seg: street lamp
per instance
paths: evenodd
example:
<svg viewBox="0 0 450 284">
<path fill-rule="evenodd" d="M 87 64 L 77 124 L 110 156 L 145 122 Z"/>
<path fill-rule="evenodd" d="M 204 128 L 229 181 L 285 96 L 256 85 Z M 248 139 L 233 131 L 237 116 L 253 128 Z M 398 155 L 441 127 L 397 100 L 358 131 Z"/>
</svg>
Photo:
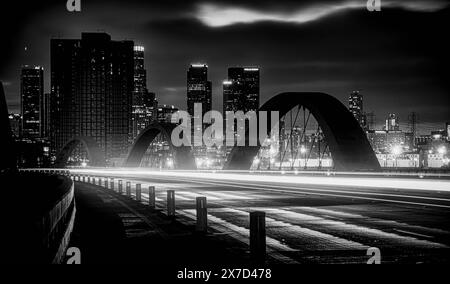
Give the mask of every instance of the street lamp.
<svg viewBox="0 0 450 284">
<path fill-rule="evenodd" d="M 304 169 L 308 168 L 307 167 L 306 156 L 307 150 L 305 146 L 306 145 L 301 145 L 300 149 L 300 153 L 304 155 L 304 163 L 305 161 Z"/>
</svg>

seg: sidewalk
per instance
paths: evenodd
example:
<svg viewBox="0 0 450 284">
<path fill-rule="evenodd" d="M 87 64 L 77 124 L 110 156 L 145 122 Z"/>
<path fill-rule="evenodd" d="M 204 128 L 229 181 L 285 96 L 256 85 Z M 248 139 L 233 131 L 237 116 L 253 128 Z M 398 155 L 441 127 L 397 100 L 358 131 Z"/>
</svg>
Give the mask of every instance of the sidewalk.
<svg viewBox="0 0 450 284">
<path fill-rule="evenodd" d="M 159 210 L 152 211 L 144 205 L 106 189 L 94 185 L 75 182 L 75 195 L 77 212 L 74 229 L 69 247 L 78 247 L 81 252 L 81 260 L 82 264 L 95 263 L 99 264 L 136 263 L 175 264 L 182 265 L 203 264 L 207 265 L 220 264 L 229 265 L 250 264 L 248 246 L 226 235 L 210 233 L 204 236 L 194 233 L 195 229 L 192 223 L 184 224 L 178 221 L 170 219 Z"/>
</svg>

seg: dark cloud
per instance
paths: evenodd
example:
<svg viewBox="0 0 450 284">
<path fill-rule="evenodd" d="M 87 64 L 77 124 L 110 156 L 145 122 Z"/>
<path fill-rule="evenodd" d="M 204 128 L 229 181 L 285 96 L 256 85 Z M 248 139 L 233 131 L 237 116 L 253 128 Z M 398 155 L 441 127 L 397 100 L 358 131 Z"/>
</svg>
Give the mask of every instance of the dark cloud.
<svg viewBox="0 0 450 284">
<path fill-rule="evenodd" d="M 83 13 L 71 14 L 65 11 L 64 1 L 54 1 L 46 5 L 33 1 L 27 9 L 17 3 L 5 5 L 12 20 L 0 20 L 5 42 L 0 48 L 0 80 L 11 82 L 6 88 L 11 103 L 18 101 L 18 74 L 20 66 L 25 63 L 43 65 L 46 69 L 48 90 L 49 42 L 51 36 L 78 37 L 82 31 L 104 30 L 117 39 L 132 39 L 146 47 L 146 62 L 149 73 L 149 85 L 161 102 L 185 107 L 185 94 L 186 68 L 189 63 L 203 61 L 209 63 L 214 92 L 214 107 L 221 109 L 221 81 L 225 79 L 228 65 L 259 65 L 262 69 L 262 101 L 281 91 L 324 91 L 337 96 L 345 103 L 348 93 L 359 88 L 366 96 L 366 108 L 375 111 L 380 119 L 389 112 L 396 112 L 406 118 L 409 111 L 419 112 L 424 120 L 432 122 L 450 121 L 447 70 L 449 63 L 449 45 L 446 41 L 444 32 L 449 20 L 449 9 L 438 9 L 432 12 L 424 10 L 423 3 L 444 3 L 440 1 L 402 1 L 420 9 L 390 8 L 378 13 L 371 13 L 364 9 L 347 9 L 316 20 L 303 23 L 290 23 L 279 21 L 263 21 L 250 24 L 238 24 L 219 27 L 210 27 L 196 17 L 200 5 L 209 1 L 130 1 L 83 1 Z M 286 13 L 314 6 L 342 4 L 349 1 L 241 1 L 214 1 L 215 5 L 231 6 L 266 13 Z M 397 1 L 381 1 L 387 3 Z"/>
</svg>

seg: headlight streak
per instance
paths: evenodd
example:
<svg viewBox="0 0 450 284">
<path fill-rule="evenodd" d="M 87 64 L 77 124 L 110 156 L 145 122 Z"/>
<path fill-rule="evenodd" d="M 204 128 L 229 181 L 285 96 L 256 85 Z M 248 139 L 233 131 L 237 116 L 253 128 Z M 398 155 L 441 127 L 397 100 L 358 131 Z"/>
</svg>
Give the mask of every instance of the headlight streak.
<svg viewBox="0 0 450 284">
<path fill-rule="evenodd" d="M 450 192 L 450 179 L 420 179 L 417 174 L 397 174 L 387 177 L 386 174 L 374 173 L 333 173 L 337 175 L 326 176 L 327 172 L 314 172 L 324 176 L 309 176 L 310 172 L 294 175 L 290 172 L 286 172 L 283 176 L 279 172 L 259 173 L 251 173 L 247 171 L 238 172 L 234 171 L 165 171 L 161 171 L 145 170 L 141 168 L 111 169 L 71 169 L 70 171 L 75 174 L 102 175 L 108 175 L 113 177 L 117 175 L 128 176 L 126 175 L 149 177 L 188 178 L 223 181 L 234 181 L 264 183 L 279 184 L 295 184 L 300 185 L 304 184 L 313 185 L 339 186 L 352 187 L 404 189 L 438 191 Z M 449 174 L 439 176 L 449 177 Z"/>
</svg>

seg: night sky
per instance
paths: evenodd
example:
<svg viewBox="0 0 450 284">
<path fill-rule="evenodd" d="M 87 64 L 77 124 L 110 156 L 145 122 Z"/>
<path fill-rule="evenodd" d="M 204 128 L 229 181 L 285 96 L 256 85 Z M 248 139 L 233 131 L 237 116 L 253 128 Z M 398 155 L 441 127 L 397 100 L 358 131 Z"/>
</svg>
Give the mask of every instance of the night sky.
<svg viewBox="0 0 450 284">
<path fill-rule="evenodd" d="M 374 111 L 380 123 L 389 112 L 397 113 L 405 128 L 409 111 L 418 112 L 422 130 L 427 131 L 435 127 L 442 128 L 450 118 L 449 48 L 448 37 L 450 2 L 438 0 L 382 0 L 382 12 L 369 12 L 366 8 L 366 0 L 337 0 L 303 1 L 299 0 L 217 1 L 151 1 L 82 0 L 82 13 L 69 13 L 66 9 L 66 0 L 50 1 L 8 1 L 1 4 L 0 19 L 2 39 L 0 46 L 0 80 L 4 82 L 11 113 L 19 111 L 19 77 L 21 64 L 43 65 L 46 71 L 45 86 L 49 92 L 50 37 L 79 38 L 84 31 L 106 31 L 115 40 L 130 39 L 145 46 L 149 90 L 156 92 L 160 103 L 173 104 L 184 109 L 186 105 L 186 71 L 190 63 L 206 62 L 209 66 L 209 77 L 213 84 L 213 107 L 220 111 L 222 107 L 222 81 L 226 79 L 228 66 L 249 65 L 261 67 L 261 103 L 281 91 L 322 91 L 338 97 L 346 105 L 350 91 L 359 90 L 365 97 L 365 111 Z"/>
</svg>

